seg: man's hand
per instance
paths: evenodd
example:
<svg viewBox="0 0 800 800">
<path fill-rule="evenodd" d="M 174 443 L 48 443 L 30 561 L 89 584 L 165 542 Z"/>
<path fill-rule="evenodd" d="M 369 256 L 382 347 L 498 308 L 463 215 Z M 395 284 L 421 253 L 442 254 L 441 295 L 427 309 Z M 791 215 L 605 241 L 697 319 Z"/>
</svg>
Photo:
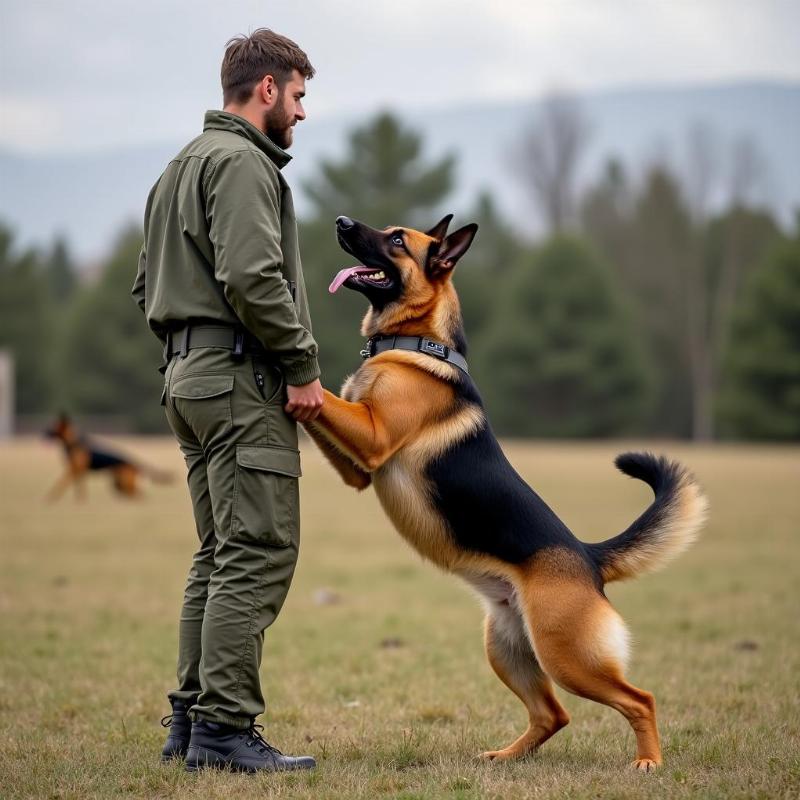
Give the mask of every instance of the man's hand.
<svg viewBox="0 0 800 800">
<path fill-rule="evenodd" d="M 313 420 L 317 417 L 323 404 L 323 391 L 320 381 L 317 379 L 309 383 L 297 386 L 287 385 L 288 402 L 285 406 L 285 411 L 297 421 L 302 422 Z"/>
</svg>

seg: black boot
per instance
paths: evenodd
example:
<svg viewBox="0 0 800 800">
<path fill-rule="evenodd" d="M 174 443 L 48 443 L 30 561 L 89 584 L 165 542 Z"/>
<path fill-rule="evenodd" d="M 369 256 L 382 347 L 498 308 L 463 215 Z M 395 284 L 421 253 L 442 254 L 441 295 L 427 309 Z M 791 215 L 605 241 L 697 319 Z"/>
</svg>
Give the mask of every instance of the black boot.
<svg viewBox="0 0 800 800">
<path fill-rule="evenodd" d="M 161 753 L 161 762 L 167 762 L 185 758 L 189 745 L 191 732 L 191 722 L 188 716 L 188 711 L 193 703 L 178 699 L 170 699 L 172 707 L 172 714 L 162 718 L 161 725 L 169 729 L 169 733 Z"/>
<path fill-rule="evenodd" d="M 262 771 L 286 771 L 315 768 L 316 763 L 313 757 L 307 756 L 294 757 L 285 755 L 267 742 L 260 733 L 262 726 L 251 725 L 247 730 L 203 720 L 193 724 L 191 730 L 191 738 L 186 759 L 186 770 L 192 772 L 204 768 L 230 769 L 235 771 L 251 773 Z"/>
</svg>

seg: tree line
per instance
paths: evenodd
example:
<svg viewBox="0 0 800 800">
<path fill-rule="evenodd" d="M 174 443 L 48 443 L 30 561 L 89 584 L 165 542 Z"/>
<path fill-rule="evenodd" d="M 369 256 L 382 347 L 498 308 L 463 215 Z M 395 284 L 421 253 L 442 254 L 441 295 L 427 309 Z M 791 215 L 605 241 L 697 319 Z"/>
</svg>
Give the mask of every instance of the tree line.
<svg viewBox="0 0 800 800">
<path fill-rule="evenodd" d="M 745 438 L 788 440 L 800 438 L 800 224 L 787 231 L 754 197 L 761 170 L 758 152 L 746 140 L 736 143 L 725 166 L 710 134 L 700 128 L 689 133 L 687 170 L 657 158 L 636 177 L 613 159 L 595 182 L 579 190 L 576 175 L 591 130 L 573 99 L 553 96 L 521 136 L 509 168 L 509 180 L 522 181 L 546 226 L 536 241 L 509 226 L 489 194 L 482 194 L 454 223 L 478 222 L 478 237 L 453 277 L 461 300 L 469 347 L 468 360 L 496 430 L 506 436 L 577 437 L 644 435 L 694 439 Z M 12 350 L 17 366 L 17 412 L 46 415 L 62 409 L 78 414 L 111 415 L 133 431 L 154 432 L 165 430 L 161 406 L 160 348 L 129 296 L 141 241 L 140 227 L 124 230 L 92 280 L 81 280 L 63 240 L 46 251 L 17 249 L 10 229 L 0 225 L 0 347 Z M 335 389 L 360 363 L 359 321 L 365 309 L 363 297 L 354 293 L 327 294 L 329 280 L 351 258 L 336 245 L 332 221 L 343 213 L 379 228 L 393 223 L 428 228 L 444 213 L 456 178 L 456 158 L 428 159 L 422 137 L 391 114 L 383 112 L 351 131 L 343 157 L 324 160 L 303 188 L 312 208 L 299 223 L 301 248 L 325 386 Z"/>
</svg>

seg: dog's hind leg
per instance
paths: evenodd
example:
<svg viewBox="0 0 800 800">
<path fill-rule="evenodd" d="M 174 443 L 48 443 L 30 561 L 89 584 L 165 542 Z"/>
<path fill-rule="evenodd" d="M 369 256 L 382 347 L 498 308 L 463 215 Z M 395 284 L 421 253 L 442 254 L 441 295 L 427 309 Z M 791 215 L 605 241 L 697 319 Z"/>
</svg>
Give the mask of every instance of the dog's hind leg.
<svg viewBox="0 0 800 800">
<path fill-rule="evenodd" d="M 551 566 L 536 570 L 526 584 L 521 602 L 541 667 L 561 686 L 574 694 L 611 706 L 620 712 L 631 725 L 637 739 L 637 756 L 633 766 L 644 771 L 654 770 L 661 762 L 661 753 L 655 715 L 655 701 L 653 695 L 630 684 L 624 678 L 624 668 L 627 657 L 628 635 L 623 621 L 587 575 L 575 569 L 558 575 Z"/>
<path fill-rule="evenodd" d="M 480 757 L 492 760 L 504 760 L 522 757 L 533 751 L 569 722 L 569 715 L 556 698 L 550 678 L 543 672 L 536 659 L 519 612 L 512 606 L 492 603 L 492 607 L 485 620 L 485 644 L 488 660 L 496 674 L 522 701 L 528 710 L 529 718 L 528 728 L 517 740 L 502 750 L 484 752 Z"/>
<path fill-rule="evenodd" d="M 130 465 L 121 465 L 115 469 L 113 476 L 113 484 L 117 491 L 128 497 L 138 497 L 140 493 L 137 480 L 138 476 L 138 470 L 134 467 Z"/>
</svg>

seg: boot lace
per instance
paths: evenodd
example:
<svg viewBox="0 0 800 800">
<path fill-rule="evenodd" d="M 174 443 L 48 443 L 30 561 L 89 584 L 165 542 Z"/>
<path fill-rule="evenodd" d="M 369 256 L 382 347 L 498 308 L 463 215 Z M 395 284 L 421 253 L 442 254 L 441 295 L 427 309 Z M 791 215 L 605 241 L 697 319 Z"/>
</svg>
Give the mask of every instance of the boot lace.
<svg viewBox="0 0 800 800">
<path fill-rule="evenodd" d="M 245 745 L 250 748 L 255 747 L 258 752 L 263 755 L 270 753 L 281 756 L 283 755 L 281 751 L 266 741 L 261 732 L 265 729 L 263 725 L 253 723 L 246 731 L 249 739 Z"/>
</svg>

